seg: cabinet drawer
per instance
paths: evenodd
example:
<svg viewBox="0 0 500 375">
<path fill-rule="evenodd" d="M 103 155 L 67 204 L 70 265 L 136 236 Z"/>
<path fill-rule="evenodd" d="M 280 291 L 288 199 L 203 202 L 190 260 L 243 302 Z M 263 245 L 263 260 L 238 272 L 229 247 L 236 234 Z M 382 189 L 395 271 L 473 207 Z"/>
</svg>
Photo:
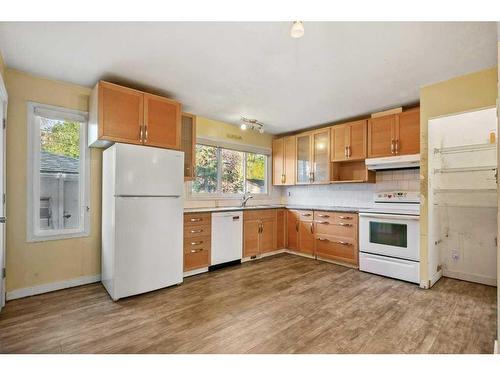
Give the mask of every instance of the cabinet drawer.
<svg viewBox="0 0 500 375">
<path fill-rule="evenodd" d="M 336 219 L 336 214 L 335 212 L 321 211 L 314 211 L 314 220 L 317 222 L 323 222 L 334 223 Z"/>
<path fill-rule="evenodd" d="M 210 236 L 211 234 L 211 225 L 207 224 L 203 225 L 193 225 L 185 226 L 184 229 L 184 238 L 186 239 L 199 237 L 204 236 Z"/>
<path fill-rule="evenodd" d="M 358 263 L 358 250 L 356 245 L 352 239 L 334 236 L 320 235 L 316 234 L 316 256 L 321 257 L 357 265 Z"/>
<path fill-rule="evenodd" d="M 297 210 L 298 216 L 300 221 L 313 221 L 314 216 L 313 211 L 303 210 L 299 210 L 298 212 Z"/>
<path fill-rule="evenodd" d="M 276 216 L 276 209 L 267 209 L 265 210 L 250 210 L 244 211 L 243 218 L 244 216 L 244 220 L 251 220 L 270 219 L 274 219 Z"/>
<path fill-rule="evenodd" d="M 211 222 L 211 213 L 192 213 L 188 214 L 184 214 L 184 225 L 187 226 L 206 224 L 210 224 Z"/>
<path fill-rule="evenodd" d="M 355 240 L 357 231 L 358 229 L 356 223 L 336 222 L 332 222 L 316 220 L 318 221 L 315 221 L 316 231 L 317 234 L 323 234 L 335 236 L 345 237 L 350 239 Z"/>
<path fill-rule="evenodd" d="M 184 253 L 192 253 L 196 252 L 192 250 L 199 250 L 201 249 L 206 250 L 210 250 L 211 246 L 211 237 L 209 236 L 201 236 L 203 237 L 187 238 L 184 241 Z"/>
<path fill-rule="evenodd" d="M 207 267 L 210 265 L 210 250 L 203 248 L 198 249 L 193 249 L 189 252 L 184 254 L 184 271 L 187 271 Z"/>
<path fill-rule="evenodd" d="M 350 223 L 356 225 L 357 225 L 358 221 L 358 215 L 354 213 L 348 213 L 336 212 L 334 216 L 336 224 L 337 223 Z"/>
</svg>

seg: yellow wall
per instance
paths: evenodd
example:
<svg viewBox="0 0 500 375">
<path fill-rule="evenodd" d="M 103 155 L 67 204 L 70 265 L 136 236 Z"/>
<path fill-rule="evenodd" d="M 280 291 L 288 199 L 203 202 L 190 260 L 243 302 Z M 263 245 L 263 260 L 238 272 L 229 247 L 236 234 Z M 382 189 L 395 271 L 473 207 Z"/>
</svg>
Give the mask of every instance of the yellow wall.
<svg viewBox="0 0 500 375">
<path fill-rule="evenodd" d="M 250 130 L 242 131 L 239 127 L 218 121 L 201 117 L 197 117 L 197 137 L 209 138 L 211 139 L 238 144 L 251 145 L 266 148 L 272 148 L 272 135 L 266 133 L 262 134 Z"/>
<path fill-rule="evenodd" d="M 0 51 L 0 74 L 2 77 L 3 79 L 5 76 L 5 65 L 2 54 L 1 53 Z"/>
<path fill-rule="evenodd" d="M 90 237 L 32 243 L 26 243 L 27 201 L 27 175 L 27 101 L 31 101 L 85 111 L 88 111 L 89 88 L 35 77 L 15 70 L 7 69 L 5 79 L 9 97 L 7 128 L 7 200 L 6 204 L 8 221 L 6 228 L 6 242 L 7 292 L 27 287 L 86 276 L 99 274 L 100 270 L 101 164 L 101 151 L 96 149 L 91 150 L 91 232 Z"/>
<path fill-rule="evenodd" d="M 497 94 L 497 68 L 495 67 L 455 78 L 420 88 L 420 110 L 421 118 L 420 122 L 421 152 L 421 161 L 420 176 L 422 198 L 420 222 L 421 230 L 421 280 L 429 280 L 427 263 L 428 255 L 427 237 L 428 229 L 427 185 L 428 163 L 428 141 L 427 136 L 428 120 L 434 117 L 478 109 L 495 105 Z"/>
</svg>

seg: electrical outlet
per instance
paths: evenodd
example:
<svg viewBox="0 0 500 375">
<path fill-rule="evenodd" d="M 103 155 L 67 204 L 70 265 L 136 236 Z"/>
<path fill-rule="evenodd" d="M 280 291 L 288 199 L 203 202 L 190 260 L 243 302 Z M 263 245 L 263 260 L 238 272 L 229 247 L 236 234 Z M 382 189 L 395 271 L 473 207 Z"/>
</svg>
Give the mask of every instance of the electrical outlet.
<svg viewBox="0 0 500 375">
<path fill-rule="evenodd" d="M 289 190 L 288 195 L 288 197 L 291 197 L 291 192 Z"/>
<path fill-rule="evenodd" d="M 454 249 L 451 252 L 451 256 L 453 261 L 459 261 L 460 259 L 460 252 L 458 250 Z"/>
</svg>

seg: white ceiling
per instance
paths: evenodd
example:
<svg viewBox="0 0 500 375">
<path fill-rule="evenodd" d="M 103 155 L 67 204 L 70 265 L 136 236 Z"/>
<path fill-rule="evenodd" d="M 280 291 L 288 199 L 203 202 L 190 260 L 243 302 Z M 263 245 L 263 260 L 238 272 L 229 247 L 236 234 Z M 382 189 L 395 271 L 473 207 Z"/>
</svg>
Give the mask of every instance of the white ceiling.
<svg viewBox="0 0 500 375">
<path fill-rule="evenodd" d="M 396 106 L 418 102 L 420 86 L 496 65 L 497 39 L 496 23 L 371 23 L 305 22 L 305 37 L 293 40 L 289 35 L 291 24 L 282 22 L 230 23 L 0 23 L 0 48 L 8 67 L 51 78 L 92 87 L 100 78 L 166 94 L 182 102 L 185 110 L 206 117 L 236 124 L 241 116 L 258 119 L 266 124 L 266 131 L 279 133 L 341 120 Z"/>
</svg>

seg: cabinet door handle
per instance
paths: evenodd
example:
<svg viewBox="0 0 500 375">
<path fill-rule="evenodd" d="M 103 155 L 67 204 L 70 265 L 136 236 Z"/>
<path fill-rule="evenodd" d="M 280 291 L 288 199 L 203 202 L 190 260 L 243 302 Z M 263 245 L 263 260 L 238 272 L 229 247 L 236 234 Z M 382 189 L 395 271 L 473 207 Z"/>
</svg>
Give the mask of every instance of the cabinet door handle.
<svg viewBox="0 0 500 375">
<path fill-rule="evenodd" d="M 197 230 L 190 230 L 190 233 L 194 234 L 195 233 L 201 233 L 204 231 L 201 229 Z"/>
<path fill-rule="evenodd" d="M 348 147 L 347 145 L 348 149 L 348 157 L 349 159 L 352 155 L 352 152 L 350 144 Z"/>
<path fill-rule="evenodd" d="M 331 217 L 330 216 L 326 214 L 318 214 L 318 217 L 327 218 Z"/>
<path fill-rule="evenodd" d="M 349 223 L 338 223 L 337 225 L 341 226 L 350 227 L 353 225 Z"/>
<path fill-rule="evenodd" d="M 148 140 L 148 126 L 149 125 L 145 124 L 145 137 L 144 142 L 145 144 Z"/>
<path fill-rule="evenodd" d="M 310 213 L 302 213 L 301 216 L 308 217 L 312 216 L 311 215 Z"/>
<path fill-rule="evenodd" d="M 351 244 L 347 242 L 341 241 L 332 241 L 332 242 L 342 245 L 347 246 L 351 246 Z"/>
<path fill-rule="evenodd" d="M 314 229 L 313 224 L 313 222 L 311 222 L 310 227 L 310 231 L 312 235 L 314 232 L 313 227 Z"/>
<path fill-rule="evenodd" d="M 284 174 L 282 174 L 281 181 L 282 184 L 283 182 L 283 185 L 286 181 L 286 175 Z"/>
<path fill-rule="evenodd" d="M 199 245 L 203 243 L 203 241 L 195 241 L 191 242 L 191 245 Z"/>
<path fill-rule="evenodd" d="M 203 220 L 200 218 L 192 218 L 191 217 L 190 222 L 199 222 Z"/>
<path fill-rule="evenodd" d="M 346 220 L 352 220 L 352 217 L 346 216 L 339 216 L 339 219 Z"/>
<path fill-rule="evenodd" d="M 316 221 L 317 224 L 324 224 L 328 225 L 330 223 L 327 221 Z"/>
<path fill-rule="evenodd" d="M 322 238 L 318 237 L 317 240 L 322 241 L 328 241 L 329 243 L 329 240 L 325 238 Z"/>
<path fill-rule="evenodd" d="M 142 143 L 143 140 L 143 127 L 144 126 L 140 125 L 140 131 L 139 138 Z"/>
<path fill-rule="evenodd" d="M 297 221 L 295 227 L 297 233 L 299 230 L 299 222 Z"/>
<path fill-rule="evenodd" d="M 192 253 L 196 253 L 200 252 L 204 250 L 205 249 L 202 248 L 198 249 L 193 249 L 189 251 Z"/>
<path fill-rule="evenodd" d="M 398 154 L 399 150 L 399 139 L 396 139 L 395 142 L 395 154 Z"/>
<path fill-rule="evenodd" d="M 347 146 L 345 146 L 344 153 L 345 158 L 348 158 L 348 151 Z"/>
<path fill-rule="evenodd" d="M 394 142 L 395 144 L 394 139 L 391 139 L 391 154 L 394 154 L 395 152 L 395 147 Z"/>
</svg>

